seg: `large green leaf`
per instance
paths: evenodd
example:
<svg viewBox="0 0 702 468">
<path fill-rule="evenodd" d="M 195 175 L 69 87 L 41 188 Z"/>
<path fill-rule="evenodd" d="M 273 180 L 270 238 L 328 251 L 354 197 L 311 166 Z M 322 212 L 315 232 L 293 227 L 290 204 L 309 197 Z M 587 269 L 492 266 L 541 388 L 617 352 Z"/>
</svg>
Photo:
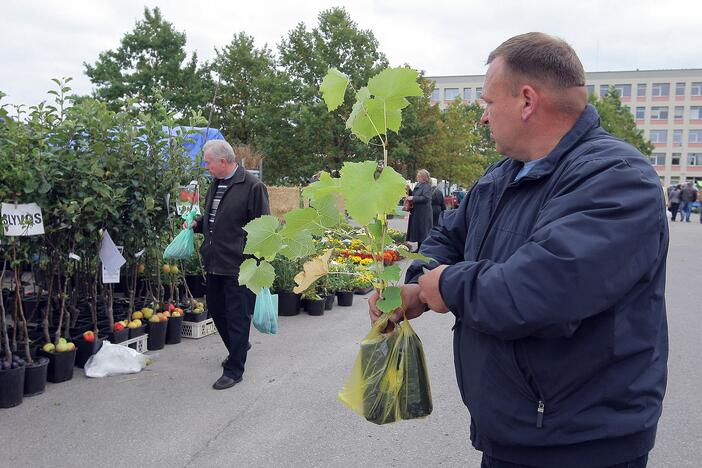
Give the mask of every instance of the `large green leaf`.
<svg viewBox="0 0 702 468">
<path fill-rule="evenodd" d="M 390 282 L 394 282 L 399 280 L 401 276 L 401 268 L 397 265 L 392 265 L 384 268 L 383 272 L 380 276 L 380 278 L 386 281 Z"/>
<path fill-rule="evenodd" d="M 283 241 L 277 231 L 280 224 L 278 220 L 275 216 L 265 215 L 251 221 L 243 228 L 247 233 L 247 238 L 244 253 L 254 255 L 259 258 L 264 258 L 268 260 L 272 260 L 280 249 Z"/>
<path fill-rule="evenodd" d="M 262 260 L 260 264 L 257 264 L 256 260 L 251 258 L 246 260 L 241 264 L 240 268 L 238 281 L 240 285 L 244 285 L 256 294 L 260 293 L 261 288 L 270 288 L 273 284 L 275 273 L 273 266 L 269 263 Z"/>
<path fill-rule="evenodd" d="M 379 310 L 385 313 L 390 313 L 402 306 L 401 293 L 400 287 L 388 287 L 383 290 L 383 298 L 379 300 L 376 304 Z"/>
<path fill-rule="evenodd" d="M 314 234 L 319 235 L 324 231 L 318 223 L 319 213 L 313 208 L 302 208 L 293 210 L 285 214 L 284 218 L 286 222 L 284 229 L 288 237 L 294 236 L 298 231 L 307 230 Z"/>
<path fill-rule="evenodd" d="M 280 233 L 283 242 L 283 246 L 279 253 L 287 258 L 291 260 L 309 256 L 315 252 L 315 246 L 313 237 L 308 231 L 302 231 L 292 232 L 284 228 Z"/>
<path fill-rule="evenodd" d="M 336 68 L 331 68 L 327 73 L 320 86 L 321 93 L 329 111 L 331 111 L 337 108 L 343 103 L 345 91 L 350 79 Z"/>
<path fill-rule="evenodd" d="M 368 87 L 372 95 L 387 100 L 395 98 L 402 98 L 410 96 L 422 96 L 423 92 L 417 81 L 418 72 L 408 68 L 399 67 L 397 68 L 389 68 L 382 71 L 374 77 L 369 80 Z"/>
<path fill-rule="evenodd" d="M 351 217 L 360 225 L 366 225 L 380 213 L 394 213 L 398 201 L 405 193 L 405 179 L 390 167 L 385 167 L 377 180 L 374 176 L 378 165 L 374 160 L 360 163 L 345 163 L 341 171 L 341 190 L 344 197 L 345 205 Z"/>
<path fill-rule="evenodd" d="M 321 172 L 319 180 L 311 184 L 303 190 L 303 196 L 312 200 L 317 200 L 339 192 L 340 190 L 340 179 L 331 177 L 329 173 L 325 172 Z"/>
<path fill-rule="evenodd" d="M 311 202 L 311 204 L 318 213 L 319 219 L 319 223 L 326 228 L 333 228 L 339 224 L 341 217 L 339 210 L 336 203 L 336 196 L 332 195 L 328 195 L 317 199 Z"/>
</svg>

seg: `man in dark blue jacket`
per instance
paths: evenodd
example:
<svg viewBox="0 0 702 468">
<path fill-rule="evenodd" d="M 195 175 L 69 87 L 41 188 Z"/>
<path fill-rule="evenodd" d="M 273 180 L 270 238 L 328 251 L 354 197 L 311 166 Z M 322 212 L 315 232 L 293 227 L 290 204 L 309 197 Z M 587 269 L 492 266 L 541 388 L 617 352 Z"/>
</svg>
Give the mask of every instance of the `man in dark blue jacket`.
<svg viewBox="0 0 702 468">
<path fill-rule="evenodd" d="M 426 274 L 416 261 L 408 272 L 402 295 L 406 317 L 413 318 L 430 309 L 441 314 L 450 311 L 455 315 L 454 340 L 455 370 L 462 397 L 471 414 L 471 443 L 483 453 L 483 467 L 644 467 L 653 444 L 665 390 L 668 345 L 664 290 L 668 236 L 665 207 L 658 177 L 649 163 L 635 148 L 609 135 L 600 126 L 597 111 L 588 104 L 583 67 L 572 48 L 561 40 L 537 32 L 510 38 L 490 54 L 483 95 L 486 106 L 481 122 L 489 126 L 499 152 L 508 157 L 491 167 L 474 186 L 458 208 L 444 217 L 444 225 L 434 229 L 420 251 L 436 261 Z M 371 301 L 371 318 L 377 319 L 376 296 Z M 394 313 L 393 321 L 402 319 L 401 311 Z"/>
</svg>

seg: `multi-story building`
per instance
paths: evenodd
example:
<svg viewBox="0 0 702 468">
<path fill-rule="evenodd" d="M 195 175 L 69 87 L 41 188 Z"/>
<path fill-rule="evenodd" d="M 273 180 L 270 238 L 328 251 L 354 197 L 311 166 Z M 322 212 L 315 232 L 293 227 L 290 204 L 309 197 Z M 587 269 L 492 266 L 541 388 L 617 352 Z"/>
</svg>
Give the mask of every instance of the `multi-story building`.
<svg viewBox="0 0 702 468">
<path fill-rule="evenodd" d="M 658 173 L 664 186 L 688 180 L 697 181 L 702 180 L 702 69 L 678 69 L 674 70 L 649 70 L 594 72 L 586 73 L 586 85 L 590 94 L 604 95 L 611 86 L 619 91 L 621 102 L 630 108 L 637 125 L 655 146 L 651 161 Z M 443 107 L 459 96 L 467 103 L 480 100 L 485 75 L 466 75 L 462 76 L 444 76 L 426 77 L 436 84 L 431 101 Z"/>
</svg>

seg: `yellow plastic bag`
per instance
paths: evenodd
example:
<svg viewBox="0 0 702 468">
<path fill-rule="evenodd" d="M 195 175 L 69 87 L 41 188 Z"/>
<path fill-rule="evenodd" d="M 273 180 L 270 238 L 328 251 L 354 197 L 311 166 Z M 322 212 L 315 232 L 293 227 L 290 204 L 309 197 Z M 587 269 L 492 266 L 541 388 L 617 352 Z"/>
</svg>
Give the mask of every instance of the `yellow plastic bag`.
<svg viewBox="0 0 702 468">
<path fill-rule="evenodd" d="M 408 320 L 404 320 L 389 334 L 380 333 L 387 325 L 388 316 L 377 321 L 370 332 L 361 343 L 361 348 L 350 377 L 338 396 L 341 402 L 369 421 L 378 424 L 385 424 L 404 419 L 424 418 L 432 412 L 431 392 L 423 349 L 420 339 L 410 325 Z"/>
</svg>

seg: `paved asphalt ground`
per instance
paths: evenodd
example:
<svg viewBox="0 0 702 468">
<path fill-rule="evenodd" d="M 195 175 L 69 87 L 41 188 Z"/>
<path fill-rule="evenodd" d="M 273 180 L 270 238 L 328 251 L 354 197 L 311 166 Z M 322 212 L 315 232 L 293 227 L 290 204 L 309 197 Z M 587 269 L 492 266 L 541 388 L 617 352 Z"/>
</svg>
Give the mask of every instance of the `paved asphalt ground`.
<svg viewBox="0 0 702 468">
<path fill-rule="evenodd" d="M 243 382 L 223 392 L 210 389 L 221 372 L 220 362 L 226 353 L 217 335 L 182 342 L 158 352 L 153 365 L 141 374 L 88 380 L 78 368 L 73 381 L 49 385 L 45 394 L 27 399 L 17 408 L 0 410 L 0 467 L 123 467 L 356 467 L 360 466 L 479 467 L 480 454 L 471 447 L 468 438 L 469 415 L 459 396 L 454 375 L 451 340 L 452 315 L 426 314 L 412 323 L 424 344 L 432 387 L 434 411 L 428 418 L 382 426 L 371 425 L 338 402 L 336 395 L 348 376 L 358 351 L 358 343 L 368 330 L 367 296 L 355 296 L 354 307 L 337 307 L 320 317 L 301 315 L 281 318 L 278 336 L 265 336 L 252 329 L 252 345 Z M 669 386 L 656 446 L 648 462 L 650 467 L 697 467 L 702 465 L 702 412 L 699 395 L 702 384 L 702 314 L 700 278 L 702 228 L 696 216 L 693 224 L 672 223 L 667 296 L 670 339 Z"/>
</svg>

